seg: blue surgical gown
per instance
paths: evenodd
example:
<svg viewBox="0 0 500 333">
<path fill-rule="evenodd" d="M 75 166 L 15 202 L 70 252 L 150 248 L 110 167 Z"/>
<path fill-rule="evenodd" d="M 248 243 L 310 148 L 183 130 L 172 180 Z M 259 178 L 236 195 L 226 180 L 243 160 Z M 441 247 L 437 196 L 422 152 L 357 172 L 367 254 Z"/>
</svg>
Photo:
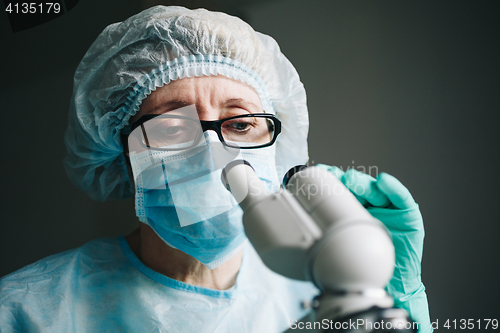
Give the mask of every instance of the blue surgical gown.
<svg viewBox="0 0 500 333">
<path fill-rule="evenodd" d="M 308 312 L 301 307 L 301 301 L 310 300 L 317 292 L 312 284 L 288 279 L 272 272 L 265 266 L 249 243 L 245 245 L 242 265 L 235 286 L 228 290 L 215 290 L 188 284 L 166 277 L 145 266 L 133 253 L 124 237 L 93 240 L 79 248 L 48 257 L 2 278 L 0 282 L 0 332 L 167 332 L 171 333 L 234 332 L 282 332 L 288 328 L 292 320 L 302 318 Z"/>
</svg>

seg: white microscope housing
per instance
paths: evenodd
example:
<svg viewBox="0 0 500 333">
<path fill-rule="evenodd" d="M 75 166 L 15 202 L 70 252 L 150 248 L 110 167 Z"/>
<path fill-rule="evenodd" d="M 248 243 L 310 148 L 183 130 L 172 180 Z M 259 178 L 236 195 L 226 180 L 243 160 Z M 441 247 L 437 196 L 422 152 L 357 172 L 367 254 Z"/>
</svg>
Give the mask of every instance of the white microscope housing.
<svg viewBox="0 0 500 333">
<path fill-rule="evenodd" d="M 336 320 L 358 314 L 373 308 L 390 309 L 393 305 L 393 300 L 384 290 L 393 273 L 395 260 L 394 247 L 389 234 L 381 222 L 370 215 L 349 190 L 330 172 L 322 168 L 301 166 L 290 169 L 285 178 L 285 187 L 274 193 L 269 193 L 265 185 L 258 177 L 248 162 L 239 159 L 228 164 L 224 169 L 221 180 L 239 203 L 244 212 L 243 221 L 246 234 L 265 264 L 274 271 L 289 278 L 312 281 L 322 292 L 315 302 L 315 321 L 327 320 Z M 401 310 L 404 314 L 398 312 L 395 320 L 405 321 L 407 314 Z"/>
</svg>

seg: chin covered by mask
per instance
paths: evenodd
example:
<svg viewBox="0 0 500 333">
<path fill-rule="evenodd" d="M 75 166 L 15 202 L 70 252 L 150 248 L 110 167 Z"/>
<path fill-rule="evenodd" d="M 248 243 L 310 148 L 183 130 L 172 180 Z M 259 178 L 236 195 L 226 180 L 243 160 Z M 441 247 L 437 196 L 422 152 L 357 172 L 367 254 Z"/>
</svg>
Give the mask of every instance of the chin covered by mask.
<svg viewBox="0 0 500 333">
<path fill-rule="evenodd" d="M 190 255 L 211 269 L 215 268 L 235 255 L 240 250 L 246 239 L 242 222 L 243 212 L 234 198 L 221 182 L 221 172 L 225 165 L 235 159 L 246 159 L 254 168 L 260 179 L 264 181 L 272 193 L 280 187 L 275 164 L 275 146 L 255 149 L 237 149 L 224 146 L 213 131 L 205 131 L 203 141 L 195 147 L 184 151 L 162 151 L 147 149 L 137 153 L 130 153 L 130 159 L 136 188 L 135 203 L 136 213 L 140 221 L 150 226 L 165 243 Z"/>
</svg>

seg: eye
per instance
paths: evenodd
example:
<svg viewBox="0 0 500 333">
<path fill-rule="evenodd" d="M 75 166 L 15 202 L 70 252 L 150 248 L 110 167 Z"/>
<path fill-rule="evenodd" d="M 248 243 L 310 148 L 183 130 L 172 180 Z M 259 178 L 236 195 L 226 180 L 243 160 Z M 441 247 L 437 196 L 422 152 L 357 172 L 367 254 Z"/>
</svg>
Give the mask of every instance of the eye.
<svg viewBox="0 0 500 333">
<path fill-rule="evenodd" d="M 234 122 L 230 124 L 231 127 L 239 131 L 243 131 L 249 129 L 251 127 L 249 123 L 245 122 Z"/>
<path fill-rule="evenodd" d="M 196 126 L 196 122 L 191 121 L 186 119 L 168 118 L 164 119 L 159 117 L 151 120 L 145 124 L 146 133 L 151 134 L 171 136 L 180 134 L 194 130 Z"/>
<path fill-rule="evenodd" d="M 180 116 L 177 117 L 170 115 L 156 117 L 144 123 L 143 128 L 145 136 L 144 140 L 149 147 L 158 148 L 179 148 L 191 145 L 201 131 L 199 121 Z"/>
<path fill-rule="evenodd" d="M 233 133 L 237 135 L 245 135 L 250 132 L 252 132 L 255 126 L 255 125 L 252 120 L 252 118 L 242 118 L 244 119 L 239 118 L 241 119 L 237 119 L 229 120 L 227 121 L 222 124 L 222 130 L 229 133 L 229 132 Z"/>
<path fill-rule="evenodd" d="M 185 128 L 178 126 L 173 126 L 171 127 L 163 127 L 161 130 L 161 134 L 168 135 L 174 135 L 179 133 L 180 131 L 185 130 Z"/>
</svg>

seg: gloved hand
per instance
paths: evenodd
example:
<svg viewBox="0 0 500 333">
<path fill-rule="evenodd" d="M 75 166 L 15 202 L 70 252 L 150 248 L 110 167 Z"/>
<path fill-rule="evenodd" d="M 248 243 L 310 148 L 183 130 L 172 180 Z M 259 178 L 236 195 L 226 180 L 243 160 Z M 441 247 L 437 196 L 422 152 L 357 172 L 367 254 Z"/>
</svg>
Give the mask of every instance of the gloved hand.
<svg viewBox="0 0 500 333">
<path fill-rule="evenodd" d="M 340 168 L 320 164 L 316 166 L 329 170 L 350 190 L 369 212 L 373 216 L 381 221 L 391 233 L 396 255 L 395 270 L 392 278 L 387 286 L 388 293 L 394 298 L 395 306 L 403 308 L 409 312 L 411 318 L 416 322 L 421 323 L 419 332 L 431 332 L 428 305 L 424 286 L 421 280 L 421 264 L 423 248 L 424 232 L 423 220 L 417 204 L 406 187 L 394 177 L 386 173 L 380 173 L 376 179 L 357 170 L 351 169 L 344 173 Z"/>
</svg>

